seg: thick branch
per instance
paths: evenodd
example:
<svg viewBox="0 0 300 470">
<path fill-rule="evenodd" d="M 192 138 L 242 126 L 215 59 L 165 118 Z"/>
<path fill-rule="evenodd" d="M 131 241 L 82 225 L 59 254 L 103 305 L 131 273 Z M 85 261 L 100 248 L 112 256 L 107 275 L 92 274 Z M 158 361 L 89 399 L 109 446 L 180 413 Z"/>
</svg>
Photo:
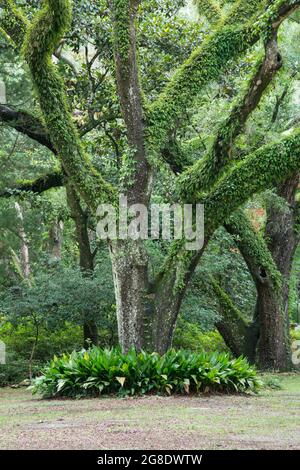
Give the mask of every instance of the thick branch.
<svg viewBox="0 0 300 470">
<path fill-rule="evenodd" d="M 286 0 L 278 0 L 264 12 L 255 23 L 249 22 L 244 25 L 222 25 L 213 33 L 203 43 L 177 71 L 163 92 L 150 108 L 148 115 L 149 125 L 147 131 L 148 150 L 150 159 L 155 157 L 160 149 L 164 147 L 170 131 L 182 117 L 186 108 L 192 105 L 195 98 L 203 87 L 213 79 L 217 79 L 224 70 L 230 60 L 236 58 L 256 42 L 263 34 L 267 34 L 271 26 L 277 27 L 284 19 L 288 15 L 299 5 L 299 1 L 293 0 L 286 2 Z"/>
<path fill-rule="evenodd" d="M 224 225 L 227 231 L 233 236 L 236 243 L 243 256 L 256 285 L 263 283 L 272 283 L 274 287 L 279 287 L 281 280 L 281 276 L 274 261 L 266 243 L 262 236 L 255 231 L 247 217 L 242 210 L 237 210 L 228 220 Z"/>
<path fill-rule="evenodd" d="M 62 172 L 58 171 L 53 173 L 43 176 L 31 181 L 25 181 L 17 183 L 15 187 L 8 189 L 6 189 L 0 192 L 0 197 L 10 197 L 20 193 L 31 193 L 40 194 L 50 189 L 60 187 L 65 185 L 65 179 Z"/>
<path fill-rule="evenodd" d="M 110 201 L 114 198 L 115 193 L 113 189 L 93 167 L 88 156 L 86 155 L 70 113 L 63 81 L 51 61 L 51 56 L 58 46 L 63 35 L 70 25 L 71 17 L 71 4 L 69 0 L 47 0 L 44 4 L 44 8 L 37 14 L 25 37 L 24 46 L 25 57 L 30 69 L 37 92 L 41 108 L 52 143 L 62 163 L 63 169 L 89 207 L 96 211 L 99 202 Z"/>
<path fill-rule="evenodd" d="M 129 197 L 132 202 L 146 203 L 148 196 L 147 191 L 149 176 L 149 166 L 145 155 L 144 138 L 144 131 L 142 101 L 137 61 L 136 30 L 136 17 L 139 0 L 113 0 L 113 9 L 114 40 L 116 71 L 117 84 L 123 116 L 126 124 L 129 144 L 133 151 L 131 155 L 133 167 L 131 178 L 132 182 L 130 186 Z"/>
<path fill-rule="evenodd" d="M 265 53 L 264 58 L 259 58 L 254 68 L 250 77 L 237 97 L 232 107 L 228 117 L 222 122 L 218 130 L 211 147 L 206 155 L 202 159 L 198 161 L 181 176 L 183 180 L 187 179 L 194 181 L 193 186 L 199 190 L 206 190 L 217 178 L 220 172 L 226 165 L 230 159 L 232 154 L 232 147 L 234 140 L 242 130 L 249 116 L 257 106 L 264 92 L 270 83 L 276 72 L 280 69 L 282 62 L 278 49 L 277 40 L 277 26 L 271 39 L 265 44 Z"/>
<path fill-rule="evenodd" d="M 53 153 L 57 153 L 50 140 L 49 135 L 42 122 L 36 117 L 24 111 L 17 111 L 12 108 L 5 105 L 0 104 L 0 120 L 16 130 L 21 133 L 26 135 L 34 140 L 50 149 Z"/>
<path fill-rule="evenodd" d="M 229 217 L 233 212 L 250 198 L 254 194 L 276 186 L 286 178 L 299 171 L 300 165 L 300 128 L 297 128 L 291 135 L 283 138 L 277 142 L 263 146 L 251 154 L 244 160 L 236 164 L 219 182 L 209 195 L 199 198 L 205 204 L 206 224 L 206 229 L 207 233 L 213 231 Z"/>
<path fill-rule="evenodd" d="M 29 23 L 19 8 L 17 8 L 13 0 L 0 0 L 0 32 L 2 32 L 16 48 L 20 48 L 22 46 L 26 31 Z"/>
</svg>

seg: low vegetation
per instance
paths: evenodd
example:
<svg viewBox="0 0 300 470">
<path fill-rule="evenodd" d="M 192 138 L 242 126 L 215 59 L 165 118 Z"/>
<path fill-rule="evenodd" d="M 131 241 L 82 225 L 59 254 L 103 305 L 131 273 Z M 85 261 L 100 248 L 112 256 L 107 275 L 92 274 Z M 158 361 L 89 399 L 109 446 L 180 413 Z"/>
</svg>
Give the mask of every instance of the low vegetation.
<svg viewBox="0 0 300 470">
<path fill-rule="evenodd" d="M 119 349 L 101 349 L 94 347 L 89 350 L 84 350 L 59 357 L 55 357 L 45 369 L 43 375 L 35 379 L 32 389 L 34 393 L 38 393 L 47 398 L 60 396 L 77 397 L 107 395 L 117 395 L 122 396 L 152 393 L 171 394 L 183 394 L 214 391 L 219 392 L 238 392 L 255 391 L 260 387 L 261 383 L 254 368 L 243 358 L 231 359 L 227 353 L 193 353 L 182 350 L 178 351 L 170 350 L 162 356 L 155 353 L 137 352 L 133 349 L 126 354 L 122 354 Z"/>
</svg>

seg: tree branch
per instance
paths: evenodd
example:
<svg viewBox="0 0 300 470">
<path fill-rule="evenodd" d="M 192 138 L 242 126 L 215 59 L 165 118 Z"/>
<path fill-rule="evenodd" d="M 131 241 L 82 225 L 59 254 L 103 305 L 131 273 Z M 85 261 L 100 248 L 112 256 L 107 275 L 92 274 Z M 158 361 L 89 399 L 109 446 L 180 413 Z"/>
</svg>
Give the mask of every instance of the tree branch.
<svg viewBox="0 0 300 470">
<path fill-rule="evenodd" d="M 25 181 L 17 183 L 16 187 L 11 188 L 0 191 L 0 197 L 4 197 L 6 198 L 14 196 L 20 193 L 31 193 L 40 194 L 50 189 L 64 186 L 65 182 L 65 178 L 62 172 L 59 171 L 43 176 L 31 181 Z"/>
<path fill-rule="evenodd" d="M 0 120 L 16 130 L 21 133 L 26 135 L 32 139 L 45 146 L 55 154 L 58 154 L 51 143 L 49 135 L 42 122 L 36 117 L 30 114 L 25 111 L 18 111 L 12 108 L 2 104 L 0 104 Z"/>
<path fill-rule="evenodd" d="M 128 142 L 133 151 L 132 156 L 134 170 L 131 176 L 132 183 L 128 190 L 128 194 L 130 202 L 146 203 L 149 196 L 146 191 L 149 183 L 149 172 L 150 168 L 145 154 L 142 100 L 137 60 L 136 45 L 136 17 L 139 4 L 139 0 L 113 0 L 112 4 L 113 8 L 114 42 L 117 86 L 121 105 L 122 112 L 126 125 L 128 138 Z"/>
<path fill-rule="evenodd" d="M 246 263 L 256 285 L 268 282 L 272 283 L 274 287 L 279 287 L 281 283 L 281 275 L 277 268 L 270 251 L 263 237 L 257 233 L 255 231 L 247 217 L 242 210 L 237 210 L 226 222 L 224 226 L 229 233 L 234 237 L 235 242 L 239 249 Z"/>
<path fill-rule="evenodd" d="M 256 22 L 250 21 L 245 24 L 229 25 L 222 25 L 206 39 L 200 47 L 194 51 L 188 60 L 180 67 L 159 97 L 151 106 L 148 112 L 147 146 L 150 159 L 155 158 L 166 143 L 170 130 L 174 128 L 183 115 L 186 108 L 193 105 L 194 100 L 204 86 L 212 80 L 217 79 L 226 67 L 229 61 L 237 57 L 258 41 L 261 36 L 268 33 L 271 25 L 277 28 L 286 17 L 299 6 L 299 0 L 277 0 L 263 13 L 259 15 Z"/>
<path fill-rule="evenodd" d="M 19 49 L 22 46 L 26 31 L 29 25 L 28 21 L 19 8 L 17 8 L 13 0 L 0 0 L 0 32 L 2 32 L 12 44 L 15 47 Z"/>
<path fill-rule="evenodd" d="M 51 56 L 58 46 L 65 32 L 69 28 L 71 20 L 71 2 L 67 0 L 47 0 L 34 19 L 26 35 L 23 47 L 25 58 L 29 66 L 37 92 L 40 105 L 52 143 L 62 163 L 63 170 L 70 179 L 78 192 L 90 208 L 96 210 L 100 202 L 111 201 L 115 198 L 115 189 L 104 180 L 101 174 L 96 171 L 85 152 L 77 130 L 72 120 L 70 112 L 63 80 L 52 63 Z"/>
</svg>

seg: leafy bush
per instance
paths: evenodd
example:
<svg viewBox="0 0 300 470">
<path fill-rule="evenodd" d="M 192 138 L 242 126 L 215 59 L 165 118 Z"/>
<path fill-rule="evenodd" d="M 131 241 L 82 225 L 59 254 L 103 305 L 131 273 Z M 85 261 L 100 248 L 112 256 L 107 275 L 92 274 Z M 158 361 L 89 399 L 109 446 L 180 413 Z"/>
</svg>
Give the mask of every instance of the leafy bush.
<svg viewBox="0 0 300 470">
<path fill-rule="evenodd" d="M 210 352 L 218 351 L 219 352 L 229 352 L 227 346 L 226 346 L 222 337 L 218 331 L 203 332 L 198 324 L 194 323 L 190 323 L 182 318 L 180 318 L 176 327 L 173 342 L 173 347 L 176 349 L 187 349 L 192 351 L 203 352 L 203 351 Z"/>
<path fill-rule="evenodd" d="M 24 380 L 29 378 L 29 362 L 17 356 L 13 353 L 7 355 L 7 364 L 0 364 L 0 387 L 4 387 L 13 384 L 18 384 Z M 35 361 L 32 365 L 32 370 L 33 374 L 37 374 L 41 367 L 43 363 Z"/>
<path fill-rule="evenodd" d="M 300 340 L 300 329 L 291 329 L 290 333 L 291 335 L 291 339 L 294 340 Z"/>
<path fill-rule="evenodd" d="M 192 353 L 185 351 L 169 350 L 165 355 L 161 356 L 156 353 L 137 352 L 133 349 L 126 354 L 122 354 L 118 349 L 101 349 L 94 347 L 87 351 L 74 352 L 70 355 L 65 354 L 60 358 L 55 357 L 44 371 L 43 375 L 35 379 L 32 387 L 33 393 L 38 393 L 45 397 L 64 396 L 72 397 L 95 396 L 113 394 L 121 396 L 151 393 L 192 393 L 213 391 L 222 392 L 242 392 L 259 389 L 261 383 L 254 370 L 244 358 L 232 359 L 225 353 Z"/>
<path fill-rule="evenodd" d="M 54 354 L 61 354 L 66 351 L 70 352 L 75 349 L 79 349 L 83 343 L 82 327 L 66 322 L 58 329 L 54 330 L 41 326 L 39 329 L 38 341 L 34 355 L 36 361 L 44 364 L 52 358 Z M 32 322 L 28 321 L 26 323 L 18 324 L 13 324 L 10 322 L 4 322 L 0 327 L 0 338 L 6 345 L 6 350 L 14 356 L 7 358 L 7 363 L 11 364 L 20 360 L 27 364 L 28 370 L 28 361 L 30 357 L 35 339 L 35 328 Z"/>
</svg>

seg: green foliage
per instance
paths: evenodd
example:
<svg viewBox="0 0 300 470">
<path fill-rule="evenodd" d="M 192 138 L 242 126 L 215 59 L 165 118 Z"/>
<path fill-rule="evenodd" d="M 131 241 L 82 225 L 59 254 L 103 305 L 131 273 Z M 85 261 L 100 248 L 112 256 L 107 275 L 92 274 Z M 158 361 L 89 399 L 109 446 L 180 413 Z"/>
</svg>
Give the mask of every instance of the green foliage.
<svg viewBox="0 0 300 470">
<path fill-rule="evenodd" d="M 54 330 L 44 325 L 39 328 L 38 341 L 35 348 L 33 361 L 30 360 L 32 349 L 36 339 L 36 333 L 34 324 L 29 320 L 25 323 L 13 324 L 9 322 L 3 323 L 0 327 L 0 340 L 4 342 L 6 346 L 6 364 L 0 365 L 0 387 L 12 384 L 17 384 L 24 380 L 29 378 L 29 368 L 31 368 L 33 375 L 36 375 L 43 365 L 52 358 L 54 354 L 61 354 L 64 352 L 70 352 L 75 349 L 79 349 L 83 342 L 82 328 L 76 325 L 66 322 L 60 325 L 60 328 Z"/>
<path fill-rule="evenodd" d="M 225 344 L 223 339 L 220 334 L 216 331 L 203 332 L 198 324 L 194 323 L 190 323 L 182 318 L 180 318 L 177 324 L 174 336 L 173 343 L 173 347 L 176 349 L 182 349 L 194 351 L 199 352 L 228 352 L 228 349 Z"/>
<path fill-rule="evenodd" d="M 133 349 L 126 354 L 122 354 L 118 349 L 105 349 L 93 348 L 87 351 L 74 352 L 70 355 L 64 355 L 60 358 L 54 357 L 42 376 L 35 379 L 32 389 L 34 393 L 40 393 L 43 397 L 64 396 L 72 397 L 95 396 L 113 394 L 121 396 L 151 393 L 181 393 L 195 393 L 211 391 L 226 392 L 237 392 L 256 391 L 260 386 L 260 381 L 254 368 L 250 366 L 244 358 L 232 359 L 225 353 L 202 354 L 171 350 L 161 357 L 155 353 L 149 354 L 145 352 L 138 353 Z"/>
<path fill-rule="evenodd" d="M 8 355 L 7 360 L 8 360 L 8 364 L 0 364 L 0 387 L 5 387 L 11 385 L 15 385 L 19 384 L 24 380 L 29 380 L 29 371 L 28 362 L 14 355 Z M 35 362 L 32 368 L 34 375 L 36 375 L 40 369 L 43 364 Z"/>
<path fill-rule="evenodd" d="M 52 330 L 42 326 L 39 333 L 39 339 L 35 353 L 35 361 L 39 364 L 43 364 L 50 360 L 54 354 L 61 354 L 65 352 L 70 352 L 75 349 L 79 349 L 83 342 L 83 337 L 82 330 L 79 326 L 66 321 L 58 330 Z M 5 343 L 8 354 L 7 361 L 7 365 L 13 365 L 16 360 L 27 364 L 28 371 L 28 361 L 31 353 L 32 345 L 35 339 L 35 331 L 34 326 L 30 321 L 25 324 L 15 325 L 9 322 L 5 322 L 0 328 L 0 338 Z"/>
<path fill-rule="evenodd" d="M 113 189 L 93 167 L 88 156 L 85 152 L 77 130 L 71 115 L 64 82 L 61 76 L 52 63 L 52 55 L 57 48 L 65 32 L 69 29 L 71 22 L 71 1 L 47 0 L 42 8 L 36 15 L 31 25 L 27 30 L 23 46 L 24 57 L 29 66 L 38 96 L 41 108 L 51 140 L 61 158 L 65 170 L 74 183 L 78 191 L 90 207 L 96 210 L 98 198 L 103 196 L 104 200 L 112 200 Z"/>
<path fill-rule="evenodd" d="M 82 325 L 86 317 L 95 321 L 103 327 L 109 327 L 111 323 L 109 317 L 113 310 L 114 298 L 112 286 L 111 271 L 97 268 L 92 276 L 84 276 L 80 270 L 75 268 L 54 267 L 51 271 L 39 272 L 32 284 L 24 282 L 5 290 L 0 297 L 1 309 L 10 321 L 17 325 L 32 319 L 40 325 L 46 325 L 51 329 L 57 329 L 67 321 Z"/>
<path fill-rule="evenodd" d="M 300 340 L 300 331 L 299 329 L 295 330 L 297 329 L 291 329 L 290 336 L 291 334 L 291 340 Z"/>
</svg>

